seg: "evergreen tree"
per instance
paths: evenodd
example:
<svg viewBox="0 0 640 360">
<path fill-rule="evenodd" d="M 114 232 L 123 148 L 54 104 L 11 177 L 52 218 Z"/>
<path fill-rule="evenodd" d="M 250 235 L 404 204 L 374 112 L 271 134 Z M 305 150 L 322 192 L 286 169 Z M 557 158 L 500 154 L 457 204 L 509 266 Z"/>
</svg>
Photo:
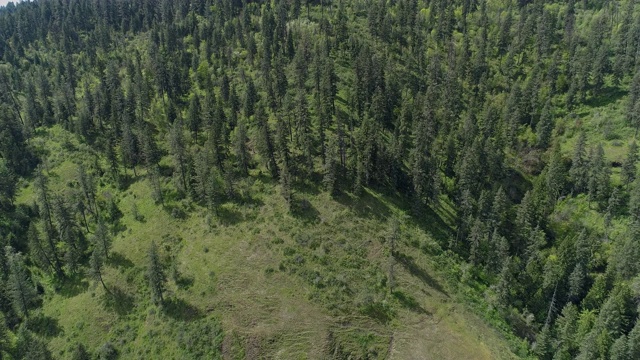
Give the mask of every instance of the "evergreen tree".
<svg viewBox="0 0 640 360">
<path fill-rule="evenodd" d="M 636 129 L 636 133 L 640 125 L 640 115 L 636 112 L 637 108 L 637 104 L 640 99 L 640 71 L 636 71 L 630 88 L 629 95 L 627 102 L 627 114 L 626 116 L 628 124 Z"/>
<path fill-rule="evenodd" d="M 136 166 L 139 162 L 138 157 L 138 148 L 136 138 L 134 134 L 131 129 L 131 126 L 127 123 L 123 124 L 122 136 L 120 146 L 120 153 L 124 166 L 132 169 L 134 173 L 134 176 L 137 176 L 136 171 Z"/>
<path fill-rule="evenodd" d="M 590 151 L 588 165 L 589 170 L 588 173 L 588 181 L 587 185 L 588 189 L 589 197 L 591 201 L 602 202 L 608 199 L 610 190 L 610 179 L 611 171 L 609 166 L 606 162 L 603 147 L 599 144 L 596 148 Z"/>
<path fill-rule="evenodd" d="M 183 132 L 183 127 L 181 121 L 177 121 L 173 123 L 170 135 L 170 147 L 174 165 L 175 171 L 174 175 L 176 180 L 175 184 L 179 192 L 185 194 L 189 191 L 188 174 L 188 168 L 189 164 L 187 156 L 187 150 Z"/>
<path fill-rule="evenodd" d="M 247 130 L 244 119 L 240 118 L 238 122 L 237 126 L 235 130 L 235 139 L 234 143 L 236 162 L 237 166 L 242 174 L 247 177 L 248 171 L 249 166 L 250 158 L 249 152 L 247 146 L 248 139 Z"/>
<path fill-rule="evenodd" d="M 553 116 L 551 113 L 551 100 L 549 99 L 545 105 L 543 109 L 539 120 L 537 124 L 536 130 L 537 140 L 537 144 L 541 149 L 545 149 L 549 146 L 552 135 L 553 127 Z"/>
<path fill-rule="evenodd" d="M 581 132 L 577 140 L 574 150 L 571 167 L 569 173 L 573 186 L 574 191 L 578 192 L 582 192 L 587 189 L 588 181 L 588 176 L 587 178 L 588 170 L 587 163 L 585 158 L 586 154 L 585 146 L 586 138 L 584 132 Z"/>
<path fill-rule="evenodd" d="M 54 358 L 48 349 L 46 343 L 34 334 L 28 329 L 26 324 L 22 324 L 19 328 L 16 335 L 16 357 L 20 359 L 39 360 L 50 360 Z"/>
<path fill-rule="evenodd" d="M 71 351 L 71 360 L 91 360 L 91 356 L 87 349 L 86 348 L 82 343 L 78 343 Z"/>
<path fill-rule="evenodd" d="M 23 258 L 20 253 L 16 253 L 12 247 L 6 246 L 5 251 L 9 273 L 6 284 L 8 295 L 12 302 L 14 308 L 17 313 L 25 317 L 28 317 L 30 309 L 34 306 L 38 299 L 33 283 L 30 281 L 28 271 L 25 266 Z"/>
<path fill-rule="evenodd" d="M 102 250 L 97 247 L 92 251 L 89 263 L 90 267 L 89 272 L 94 281 L 98 282 L 99 281 L 102 285 L 105 291 L 110 292 L 110 291 L 104 282 L 103 277 L 104 262 L 105 260 Z"/>
<path fill-rule="evenodd" d="M 98 206 L 96 200 L 96 185 L 93 176 L 87 172 L 84 166 L 81 163 L 78 167 L 78 181 L 80 185 L 83 194 L 87 203 L 89 210 L 93 212 L 97 216 L 99 212 Z"/>
<path fill-rule="evenodd" d="M 614 342 L 611 347 L 610 352 L 610 356 L 609 354 L 611 360 L 626 360 L 631 359 L 628 357 L 627 338 L 624 334 L 617 338 Z"/>
<path fill-rule="evenodd" d="M 0 159 L 0 209 L 4 208 L 7 209 L 13 205 L 17 190 L 17 180 L 15 175 L 12 170 L 8 167 L 6 162 L 4 159 Z"/>
<path fill-rule="evenodd" d="M 559 317 L 555 323 L 555 326 L 557 335 L 556 337 L 558 342 L 554 358 L 565 359 L 575 358 L 579 344 L 578 333 L 578 319 L 579 315 L 577 307 L 572 303 L 568 303 L 563 308 Z"/>
<path fill-rule="evenodd" d="M 636 321 L 636 322 L 632 330 L 629 332 L 627 344 L 628 356 L 629 359 L 637 359 L 640 355 L 640 322 Z"/>
<path fill-rule="evenodd" d="M 140 143 L 141 154 L 147 168 L 149 170 L 153 169 L 159 162 L 161 157 L 161 154 L 154 139 L 150 128 L 147 124 L 143 122 L 140 126 L 141 130 L 141 135 L 139 139 Z"/>
<path fill-rule="evenodd" d="M 155 202 L 163 204 L 164 202 L 164 198 L 160 181 L 160 173 L 159 166 L 156 165 L 151 168 L 149 172 L 151 185 L 152 185 L 152 197 Z"/>
<path fill-rule="evenodd" d="M 329 193 L 333 195 L 336 191 L 338 167 L 339 146 L 337 137 L 334 133 L 329 136 L 329 140 L 325 156 L 323 184 L 325 188 Z"/>
<path fill-rule="evenodd" d="M 547 192 L 549 199 L 549 205 L 553 208 L 557 199 L 564 191 L 566 180 L 566 173 L 559 147 L 556 147 L 551 156 L 551 160 L 546 170 L 546 182 Z"/>
<path fill-rule="evenodd" d="M 291 187 L 292 186 L 291 182 L 291 176 L 289 172 L 288 166 L 284 162 L 281 168 L 280 177 L 281 193 L 286 202 L 289 209 L 291 209 L 293 202 L 293 193 Z"/>
<path fill-rule="evenodd" d="M 256 103 L 258 102 L 258 94 L 253 80 L 250 77 L 246 83 L 246 87 L 244 101 L 244 115 L 248 118 L 254 115 Z"/>
<path fill-rule="evenodd" d="M 277 179 L 279 171 L 276 160 L 272 134 L 267 117 L 262 107 L 258 107 L 255 118 L 256 118 L 257 128 L 257 144 L 258 151 L 272 177 Z"/>
<path fill-rule="evenodd" d="M 56 271 L 54 260 L 52 259 L 55 254 L 55 248 L 50 248 L 46 242 L 43 242 L 34 222 L 31 222 L 27 233 L 28 244 L 30 253 L 30 258 L 44 270 L 47 271 Z"/>
<path fill-rule="evenodd" d="M 193 94 L 190 99 L 189 105 L 187 113 L 187 123 L 188 121 L 190 131 L 193 133 L 194 139 L 197 144 L 198 140 L 198 136 L 202 122 L 200 111 L 201 107 L 199 97 L 197 94 Z"/>
<path fill-rule="evenodd" d="M 55 222 L 57 232 L 61 241 L 61 244 L 64 250 L 64 257 L 67 270 L 72 273 L 76 271 L 78 267 L 81 255 L 83 250 L 79 241 L 80 238 L 78 229 L 72 213 L 66 201 L 60 196 L 55 196 L 53 203 L 53 211 Z"/>
<path fill-rule="evenodd" d="M 104 222 L 100 218 L 99 220 L 94 234 L 93 241 L 94 247 L 99 251 L 101 256 L 105 259 L 109 260 L 109 254 L 112 243 L 112 239 L 108 229 Z"/>
<path fill-rule="evenodd" d="M 4 315 L 1 311 L 0 314 L 0 357 L 4 358 L 4 354 L 10 350 L 11 343 L 8 335 L 10 334 L 6 324 L 6 320 Z"/>
<path fill-rule="evenodd" d="M 635 180 L 637 171 L 638 153 L 638 145 L 634 140 L 628 147 L 627 156 L 624 161 L 622 165 L 622 178 L 626 186 Z"/>
<path fill-rule="evenodd" d="M 164 296 L 166 277 L 160 261 L 157 246 L 153 240 L 148 251 L 148 258 L 147 275 L 151 292 L 151 300 L 156 305 L 162 305 L 164 300 L 163 296 Z"/>
</svg>

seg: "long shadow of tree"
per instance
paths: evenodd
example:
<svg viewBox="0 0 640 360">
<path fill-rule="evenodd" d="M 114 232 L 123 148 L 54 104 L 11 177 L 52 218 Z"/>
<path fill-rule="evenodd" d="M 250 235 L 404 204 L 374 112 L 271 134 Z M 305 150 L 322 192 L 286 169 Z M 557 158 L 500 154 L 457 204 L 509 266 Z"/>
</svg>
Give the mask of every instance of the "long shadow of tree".
<svg viewBox="0 0 640 360">
<path fill-rule="evenodd" d="M 348 207 L 354 211 L 356 215 L 362 218 L 366 218 L 385 219 L 389 217 L 391 213 L 389 208 L 386 204 L 376 197 L 372 195 L 367 191 L 363 191 L 361 195 L 359 196 L 344 192 L 338 193 L 333 199 L 343 205 Z"/>
<path fill-rule="evenodd" d="M 123 316 L 129 314 L 134 309 L 135 305 L 135 297 L 129 294 L 122 289 L 116 286 L 110 286 L 109 291 L 111 292 L 105 292 L 102 298 L 103 303 L 105 307 L 110 310 L 115 311 L 118 315 Z"/>
<path fill-rule="evenodd" d="M 172 297 L 164 301 L 163 308 L 165 314 L 170 317 L 176 320 L 185 321 L 193 321 L 202 318 L 203 316 L 202 312 L 196 307 L 190 304 L 184 300 L 176 297 Z"/>
<path fill-rule="evenodd" d="M 421 314 L 431 315 L 431 313 L 425 309 L 419 304 L 417 300 L 410 295 L 398 290 L 392 292 L 393 296 L 399 301 L 402 306 L 415 312 Z"/>
<path fill-rule="evenodd" d="M 319 221 L 320 217 L 320 213 L 308 200 L 304 198 L 294 197 L 294 198 L 290 206 L 290 211 L 291 215 L 300 220 L 306 223 L 315 223 Z"/>
<path fill-rule="evenodd" d="M 62 296 L 67 298 L 75 296 L 86 291 L 89 287 L 89 283 L 81 274 L 77 273 L 72 275 L 61 282 L 56 288 L 56 292 Z"/>
<path fill-rule="evenodd" d="M 439 282 L 432 277 L 428 272 L 419 266 L 412 257 L 401 253 L 396 253 L 394 256 L 399 263 L 412 275 L 416 277 L 426 284 L 444 295 L 448 297 L 449 295 Z"/>
<path fill-rule="evenodd" d="M 108 264 L 115 267 L 120 268 L 130 268 L 134 266 L 133 262 L 121 254 L 116 252 L 111 252 L 110 256 L 109 254 Z"/>
<path fill-rule="evenodd" d="M 45 337 L 55 337 L 61 334 L 63 331 L 58 322 L 58 320 L 40 313 L 35 316 L 33 316 L 27 319 L 27 325 L 29 329 L 40 336 Z"/>
</svg>

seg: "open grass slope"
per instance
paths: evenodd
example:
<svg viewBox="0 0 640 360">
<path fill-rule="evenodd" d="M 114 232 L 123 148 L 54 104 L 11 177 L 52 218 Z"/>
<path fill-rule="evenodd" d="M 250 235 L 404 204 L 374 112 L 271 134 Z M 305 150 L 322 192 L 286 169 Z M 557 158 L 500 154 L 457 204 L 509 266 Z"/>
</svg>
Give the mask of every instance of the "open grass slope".
<svg viewBox="0 0 640 360">
<path fill-rule="evenodd" d="M 45 286 L 44 307 L 36 319 L 49 322 L 45 333 L 55 357 L 68 358 L 72 347 L 80 341 L 93 351 L 110 341 L 124 358 L 150 358 L 179 359 L 198 358 L 251 359 L 258 358 L 291 359 L 363 358 L 396 359 L 474 359 L 515 358 L 504 337 L 463 304 L 458 286 L 454 289 L 446 278 L 452 272 L 439 245 L 450 231 L 439 215 L 431 214 L 431 221 L 420 223 L 408 217 L 401 205 L 402 199 L 368 190 L 359 198 L 345 192 L 333 198 L 312 184 L 302 184 L 296 188 L 297 207 L 290 212 L 280 194 L 279 186 L 258 172 L 236 185 L 237 201 L 222 204 L 216 214 L 186 200 L 172 200 L 171 185 L 164 183 L 166 201 L 163 206 L 153 202 L 150 183 L 139 171 L 124 191 L 115 190 L 100 179 L 99 197 L 113 197 L 123 215 L 113 228 L 114 242 L 104 279 L 111 293 L 79 276 L 65 284 L 56 293 L 46 275 L 36 276 Z M 45 156 L 52 191 L 64 194 L 74 188 L 77 165 L 81 162 L 90 168 L 104 165 L 61 128 L 56 127 L 39 133 L 36 143 Z M 151 305 L 146 279 L 147 250 L 152 240 L 158 244 L 168 277 L 166 303 L 163 311 Z M 395 255 L 391 256 L 387 239 L 392 219 L 398 220 L 400 230 Z M 35 200 L 31 182 L 22 185 L 19 202 L 30 205 Z M 202 337 L 214 349 L 204 355 L 194 348 Z M 389 267 L 393 267 L 393 291 L 388 290 Z"/>
</svg>

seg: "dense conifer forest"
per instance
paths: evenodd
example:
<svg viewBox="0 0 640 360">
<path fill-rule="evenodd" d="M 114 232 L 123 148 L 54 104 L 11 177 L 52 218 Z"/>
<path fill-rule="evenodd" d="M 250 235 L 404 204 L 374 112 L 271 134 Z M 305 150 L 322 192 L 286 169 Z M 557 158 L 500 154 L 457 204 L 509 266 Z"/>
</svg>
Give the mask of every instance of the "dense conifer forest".
<svg viewBox="0 0 640 360">
<path fill-rule="evenodd" d="M 272 1 L 222 0 L 37 0 L 0 7 L 0 358 L 13 359 L 303 359 L 406 359 L 439 358 L 640 359 L 640 185 L 637 136 L 640 125 L 640 4 L 634 0 L 294 0 Z"/>
</svg>

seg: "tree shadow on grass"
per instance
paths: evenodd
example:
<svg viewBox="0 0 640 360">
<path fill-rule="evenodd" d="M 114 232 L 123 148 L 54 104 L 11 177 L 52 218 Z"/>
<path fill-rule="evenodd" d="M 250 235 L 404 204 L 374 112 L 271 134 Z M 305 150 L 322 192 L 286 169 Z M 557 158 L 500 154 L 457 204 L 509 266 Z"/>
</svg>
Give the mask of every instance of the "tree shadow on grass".
<svg viewBox="0 0 640 360">
<path fill-rule="evenodd" d="M 348 207 L 355 212 L 358 217 L 365 218 L 372 218 L 381 220 L 389 217 L 391 213 L 389 207 L 379 199 L 367 191 L 365 189 L 360 196 L 358 196 L 345 192 L 341 192 L 335 195 L 333 199 L 341 204 Z"/>
<path fill-rule="evenodd" d="M 89 282 L 80 274 L 74 274 L 63 281 L 56 290 L 57 293 L 67 298 L 75 296 L 86 291 L 89 286 Z"/>
<path fill-rule="evenodd" d="M 113 253 L 109 254 L 108 264 L 117 268 L 130 268 L 134 266 L 133 262 L 121 254 L 116 252 L 111 252 Z"/>
<path fill-rule="evenodd" d="M 176 320 L 185 321 L 193 321 L 202 318 L 203 316 L 202 312 L 196 307 L 188 303 L 185 300 L 175 297 L 164 300 L 163 309 L 165 314 L 170 317 Z"/>
<path fill-rule="evenodd" d="M 594 96 L 585 101 L 585 105 L 592 107 L 604 107 L 619 100 L 627 94 L 627 91 L 624 90 L 617 87 L 605 87 L 598 92 L 598 96 Z"/>
<path fill-rule="evenodd" d="M 394 255 L 396 259 L 409 273 L 418 278 L 427 285 L 448 297 L 449 295 L 439 282 L 432 277 L 428 272 L 419 266 L 412 257 L 401 253 L 395 253 Z"/>
<path fill-rule="evenodd" d="M 180 273 L 177 273 L 174 280 L 178 288 L 185 290 L 190 288 L 194 284 L 195 280 L 194 276 L 189 275 L 185 275 Z"/>
<path fill-rule="evenodd" d="M 120 288 L 116 286 L 109 286 L 109 292 L 105 292 L 102 297 L 105 308 L 115 311 L 118 315 L 123 316 L 129 314 L 133 309 L 135 305 L 135 298 Z"/>
<path fill-rule="evenodd" d="M 239 205 L 251 205 L 255 207 L 260 207 L 264 205 L 264 203 L 261 199 L 251 196 L 251 192 L 236 192 L 229 200 Z"/>
<path fill-rule="evenodd" d="M 410 295 L 398 290 L 392 292 L 393 296 L 399 301 L 402 306 L 417 313 L 421 314 L 432 315 L 432 313 L 423 308 L 417 301 L 417 300 Z"/>
<path fill-rule="evenodd" d="M 244 218 L 241 212 L 231 208 L 223 206 L 216 208 L 216 216 L 220 223 L 226 226 L 230 226 L 238 224 L 244 221 Z"/>
<path fill-rule="evenodd" d="M 429 207 L 421 208 L 420 214 L 411 216 L 412 222 L 423 230 L 431 235 L 434 239 L 438 241 L 440 245 L 447 245 L 450 237 L 455 235 L 453 230 L 434 210 Z"/>
<path fill-rule="evenodd" d="M 306 223 L 317 223 L 320 219 L 320 214 L 318 210 L 306 199 L 302 198 L 294 198 L 290 206 L 290 211 L 291 215 L 300 220 Z"/>
<path fill-rule="evenodd" d="M 319 195 L 322 191 L 321 187 L 317 184 L 321 184 L 322 180 L 322 176 L 318 173 L 314 172 L 310 174 L 304 173 L 295 173 L 295 172 L 291 174 L 298 180 L 292 183 L 292 190 L 297 193 L 300 193 L 312 195 Z"/>
<path fill-rule="evenodd" d="M 129 190 L 130 186 L 135 183 L 138 179 L 138 177 L 136 177 L 131 173 L 120 174 L 119 181 L 120 179 L 119 187 L 121 191 L 125 191 Z"/>
<path fill-rule="evenodd" d="M 28 328 L 38 335 L 44 337 L 50 338 L 60 335 L 63 331 L 58 322 L 58 320 L 40 313 L 35 316 L 28 318 L 27 321 Z"/>
</svg>

